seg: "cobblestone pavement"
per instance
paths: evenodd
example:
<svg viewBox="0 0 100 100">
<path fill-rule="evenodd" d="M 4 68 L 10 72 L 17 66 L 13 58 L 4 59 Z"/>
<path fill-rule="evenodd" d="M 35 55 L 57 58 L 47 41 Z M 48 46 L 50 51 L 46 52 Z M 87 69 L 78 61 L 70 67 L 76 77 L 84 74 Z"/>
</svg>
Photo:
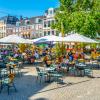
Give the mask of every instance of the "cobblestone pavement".
<svg viewBox="0 0 100 100">
<path fill-rule="evenodd" d="M 67 76 L 63 78 L 65 84 L 58 84 L 55 82 L 50 83 L 46 83 L 42 82 L 40 85 L 40 83 L 36 81 L 36 71 L 34 67 L 32 66 L 26 67 L 24 67 L 23 71 L 22 69 L 23 75 L 22 77 L 17 77 L 15 80 L 15 84 L 17 89 L 17 93 L 16 91 L 15 93 L 13 89 L 10 90 L 10 95 L 7 94 L 7 89 L 5 88 L 0 95 L 0 100 L 100 100 L 100 70 L 95 70 L 94 73 L 95 78 L 81 77 L 71 77 Z"/>
</svg>

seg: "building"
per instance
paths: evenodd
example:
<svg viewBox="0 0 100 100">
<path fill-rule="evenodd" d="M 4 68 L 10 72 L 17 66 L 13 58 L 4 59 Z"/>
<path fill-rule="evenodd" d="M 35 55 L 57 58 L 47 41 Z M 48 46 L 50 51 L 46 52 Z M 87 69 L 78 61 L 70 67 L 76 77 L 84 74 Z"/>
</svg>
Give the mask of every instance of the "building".
<svg viewBox="0 0 100 100">
<path fill-rule="evenodd" d="M 4 20 L 0 20 L 0 38 L 7 36 L 6 35 L 6 28 L 5 30 L 6 26 Z"/>
<path fill-rule="evenodd" d="M 30 22 L 32 23 L 33 27 L 33 38 L 35 38 L 43 36 L 43 21 L 45 17 L 46 16 L 36 16 L 38 17 L 34 17 L 30 18 Z"/>
<path fill-rule="evenodd" d="M 23 37 L 24 38 L 32 38 L 30 39 L 35 38 L 37 38 L 42 36 L 43 30 L 43 22 L 44 16 L 36 16 L 38 17 L 24 18 L 20 18 L 20 19 L 17 23 L 16 21 L 16 26 L 13 30 L 14 33 L 19 35 Z"/>
<path fill-rule="evenodd" d="M 23 19 L 22 16 L 20 21 L 16 23 L 16 33 L 21 35 L 22 37 L 27 38 L 36 38 L 48 35 L 56 35 L 57 31 L 55 29 L 51 29 L 51 24 L 55 22 L 55 17 L 54 19 L 55 13 L 55 9 L 53 8 L 48 8 L 50 9 L 46 10 L 44 16 L 39 16 L 28 18 Z"/>
<path fill-rule="evenodd" d="M 56 35 L 56 30 L 55 29 L 51 29 L 51 23 L 52 25 L 55 21 L 55 17 L 54 19 L 55 14 L 55 10 L 57 10 L 53 8 L 49 8 L 49 9 L 45 11 L 45 17 L 43 21 L 43 34 L 44 36 L 49 35 Z"/>
<path fill-rule="evenodd" d="M 55 17 L 54 19 L 55 13 L 55 9 L 53 8 L 48 8 L 50 9 L 46 10 L 44 16 L 39 16 L 28 18 L 24 18 L 21 16 L 19 20 L 14 16 L 8 16 L 10 15 L 0 18 L 0 37 L 4 37 L 8 35 L 15 34 L 17 34 L 25 38 L 30 38 L 28 39 L 36 38 L 48 35 L 56 35 L 57 31 L 55 29 L 51 29 L 51 24 L 54 23 L 55 23 Z"/>
<path fill-rule="evenodd" d="M 13 34 L 13 28 L 15 27 L 16 23 L 18 20 L 18 18 L 14 16 L 8 16 L 10 15 L 0 18 L 0 38 Z"/>
</svg>

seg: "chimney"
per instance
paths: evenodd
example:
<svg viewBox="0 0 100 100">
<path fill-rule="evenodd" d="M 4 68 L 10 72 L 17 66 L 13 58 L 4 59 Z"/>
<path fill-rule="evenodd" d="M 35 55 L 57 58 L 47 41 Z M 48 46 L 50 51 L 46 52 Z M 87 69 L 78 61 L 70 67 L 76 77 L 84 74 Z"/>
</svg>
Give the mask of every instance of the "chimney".
<svg viewBox="0 0 100 100">
<path fill-rule="evenodd" d="M 20 16 L 20 21 L 23 20 L 23 16 Z"/>
</svg>

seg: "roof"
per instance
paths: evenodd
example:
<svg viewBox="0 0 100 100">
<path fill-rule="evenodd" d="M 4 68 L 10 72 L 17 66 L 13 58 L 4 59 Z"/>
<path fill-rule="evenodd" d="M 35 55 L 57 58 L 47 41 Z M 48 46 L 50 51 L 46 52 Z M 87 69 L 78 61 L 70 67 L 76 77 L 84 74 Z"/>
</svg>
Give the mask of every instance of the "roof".
<svg viewBox="0 0 100 100">
<path fill-rule="evenodd" d="M 21 22 L 20 25 L 25 25 L 25 21 L 28 21 L 28 25 L 31 25 L 36 23 L 36 19 L 38 18 L 42 20 L 43 18 L 44 20 L 45 16 L 35 16 L 37 17 L 26 18 L 22 20 L 19 21 Z"/>
<path fill-rule="evenodd" d="M 12 16 L 8 15 L 8 16 L 1 17 L 0 20 L 3 20 L 7 23 L 5 24 L 16 24 L 16 21 L 18 21 L 18 18 L 16 16 Z"/>
</svg>

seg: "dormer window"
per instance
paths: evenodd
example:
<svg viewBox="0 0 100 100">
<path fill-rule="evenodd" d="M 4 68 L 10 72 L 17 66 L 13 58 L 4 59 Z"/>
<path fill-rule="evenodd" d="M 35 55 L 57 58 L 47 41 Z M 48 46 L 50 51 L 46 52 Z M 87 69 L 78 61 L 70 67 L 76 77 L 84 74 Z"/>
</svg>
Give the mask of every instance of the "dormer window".
<svg viewBox="0 0 100 100">
<path fill-rule="evenodd" d="M 54 14 L 53 13 L 52 9 L 51 11 L 50 9 L 50 15 Z"/>
<path fill-rule="evenodd" d="M 30 24 L 30 21 L 28 20 L 27 19 L 26 24 Z"/>
<path fill-rule="evenodd" d="M 25 20 L 25 25 L 30 24 L 30 21 L 29 20 Z"/>
<path fill-rule="evenodd" d="M 16 25 L 17 27 L 20 26 L 20 22 L 16 22 Z"/>
</svg>

